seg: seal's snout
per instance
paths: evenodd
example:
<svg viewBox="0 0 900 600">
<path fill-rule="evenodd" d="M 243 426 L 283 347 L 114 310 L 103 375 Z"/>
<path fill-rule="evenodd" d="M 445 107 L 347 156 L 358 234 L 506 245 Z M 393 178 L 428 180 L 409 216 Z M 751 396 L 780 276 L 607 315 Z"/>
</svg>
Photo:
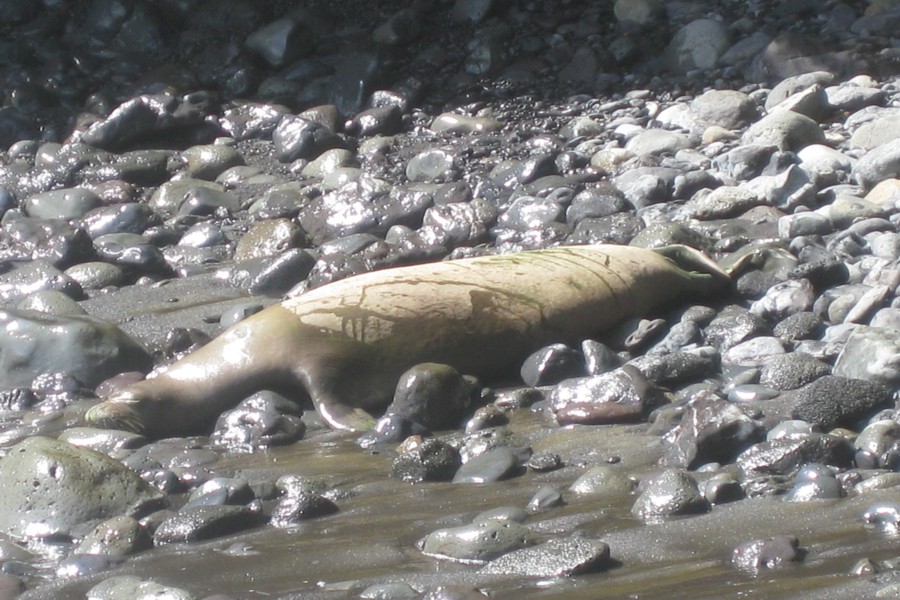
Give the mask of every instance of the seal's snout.
<svg viewBox="0 0 900 600">
<path fill-rule="evenodd" d="M 130 431 L 136 433 L 144 433 L 144 425 L 136 409 L 132 406 L 134 402 L 124 398 L 117 398 L 115 394 L 108 400 L 94 406 L 85 413 L 85 422 L 90 426 L 105 429 L 114 429 Z"/>
</svg>

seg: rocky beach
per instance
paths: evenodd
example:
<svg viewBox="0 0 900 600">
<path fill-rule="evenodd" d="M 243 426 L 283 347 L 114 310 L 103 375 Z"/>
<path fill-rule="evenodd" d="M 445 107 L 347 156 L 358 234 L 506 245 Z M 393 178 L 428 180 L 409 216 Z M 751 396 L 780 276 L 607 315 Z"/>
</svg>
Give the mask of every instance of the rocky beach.
<svg viewBox="0 0 900 600">
<path fill-rule="evenodd" d="M 900 0 L 595 0 L 278 1 L 223 0 L 9 0 L 0 2 L 0 77 L 4 92 L 0 120 L 0 599 L 147 600 L 585 598 L 899 598 L 900 583 Z M 196 423 L 176 411 L 156 431 L 126 419 L 127 431 L 95 418 L 101 402 L 168 368 L 261 310 L 369 272 L 585 244 L 654 250 L 687 245 L 714 260 L 728 285 L 676 294 L 664 284 L 617 303 L 617 311 L 653 295 L 653 309 L 603 328 L 608 314 L 585 318 L 582 335 L 524 353 L 507 375 L 489 379 L 424 360 L 400 377 L 390 407 L 381 407 L 371 432 L 335 431 L 302 393 L 264 384 L 216 417 Z M 526 268 L 536 289 L 554 278 Z"/>
</svg>

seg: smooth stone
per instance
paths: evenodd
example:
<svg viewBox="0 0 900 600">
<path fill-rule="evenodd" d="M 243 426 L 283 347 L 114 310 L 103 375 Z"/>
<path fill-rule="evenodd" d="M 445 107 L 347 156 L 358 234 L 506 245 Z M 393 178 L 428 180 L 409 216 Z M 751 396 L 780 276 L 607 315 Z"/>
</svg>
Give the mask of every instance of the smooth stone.
<svg viewBox="0 0 900 600">
<path fill-rule="evenodd" d="M 660 129 L 648 129 L 631 138 L 625 146 L 625 150 L 632 153 L 637 156 L 669 154 L 674 154 L 678 151 L 691 146 L 689 139 L 683 134 L 677 132 Z"/>
<path fill-rule="evenodd" d="M 186 162 L 187 170 L 191 177 L 202 180 L 214 180 L 228 168 L 245 164 L 244 160 L 240 153 L 232 146 L 223 144 L 211 144 L 191 147 L 181 153 L 181 158 Z"/>
<path fill-rule="evenodd" d="M 662 391 L 647 380 L 639 370 L 633 367 L 626 366 L 600 375 L 566 380 L 552 389 L 550 396 L 551 406 L 560 424 L 584 423 L 589 424 L 597 424 L 631 422 L 638 420 L 653 408 L 663 403 Z"/>
<path fill-rule="evenodd" d="M 457 166 L 455 157 L 451 152 L 438 148 L 434 148 L 419 153 L 409 160 L 406 167 L 406 177 L 413 182 L 440 182 L 449 181 L 455 178 Z"/>
<path fill-rule="evenodd" d="M 99 555 L 114 558 L 123 558 L 146 548 L 150 545 L 149 537 L 138 521 L 132 517 L 121 515 L 102 522 L 95 527 L 91 532 L 84 536 L 78 546 L 73 550 L 73 554 L 80 555 Z"/>
<path fill-rule="evenodd" d="M 664 54 L 668 59 L 668 66 L 675 73 L 683 74 L 695 69 L 706 70 L 714 68 L 718 60 L 730 46 L 730 32 L 725 24 L 711 19 L 697 19 L 680 28 L 673 37 Z"/>
<path fill-rule="evenodd" d="M 392 401 L 387 411 L 412 421 L 430 430 L 438 430 L 458 426 L 469 403 L 472 389 L 469 384 L 457 370 L 447 365 L 434 363 L 423 363 L 413 367 L 402 374 L 398 381 Z"/>
<path fill-rule="evenodd" d="M 818 124 L 808 117 L 791 111 L 784 111 L 769 114 L 753 124 L 746 130 L 741 139 L 743 144 L 768 146 L 775 146 L 779 149 L 797 151 L 812 144 L 826 144 L 825 134 Z"/>
<path fill-rule="evenodd" d="M 495 119 L 487 117 L 475 117 L 454 113 L 447 112 L 437 116 L 431 123 L 430 129 L 437 133 L 447 132 L 460 134 L 469 133 L 486 133 L 495 132 L 502 128 L 502 123 Z"/>
<path fill-rule="evenodd" d="M 709 505 L 700 493 L 696 481 L 684 471 L 673 469 L 668 469 L 652 477 L 647 481 L 641 481 L 641 492 L 631 510 L 632 514 L 646 522 L 657 522 L 668 516 L 702 513 L 709 511 Z"/>
<path fill-rule="evenodd" d="M 520 472 L 521 468 L 518 456 L 511 448 L 502 446 L 478 455 L 470 459 L 461 466 L 452 479 L 452 483 L 489 483 L 499 481 L 514 476 Z"/>
<path fill-rule="evenodd" d="M 234 255 L 234 260 L 238 262 L 259 258 L 272 257 L 299 245 L 303 238 L 303 232 L 293 221 L 281 218 L 258 221 L 252 225 L 245 235 L 241 237 L 237 244 Z"/>
<path fill-rule="evenodd" d="M 17 537 L 44 537 L 69 534 L 78 526 L 92 519 L 107 518 L 123 514 L 136 514 L 163 503 L 163 496 L 120 462 L 102 454 L 59 441 L 35 436 L 26 439 L 10 449 L 2 461 L 0 472 L 0 486 L 4 491 L 5 500 L 0 512 L 0 530 Z"/>
<path fill-rule="evenodd" d="M 556 384 L 565 379 L 584 375 L 584 367 L 581 355 L 575 350 L 563 344 L 553 344 L 535 352 L 525 359 L 520 370 L 520 374 L 525 385 L 532 387 Z"/>
<path fill-rule="evenodd" d="M 900 139 L 895 139 L 875 147 L 858 160 L 853 170 L 852 174 L 857 183 L 867 190 L 869 190 L 882 181 L 900 176 Z"/>
<path fill-rule="evenodd" d="M 220 505 L 218 506 L 197 506 L 183 510 L 162 522 L 153 535 L 154 545 L 163 545 L 175 543 L 182 543 L 206 540 L 230 534 L 252 527 L 259 522 L 259 517 L 244 506 Z"/>
<path fill-rule="evenodd" d="M 861 326 L 854 329 L 840 353 L 834 367 L 833 374 L 837 376 L 860 379 L 895 387 L 900 383 L 900 330 L 880 327 Z"/>
<path fill-rule="evenodd" d="M 85 385 L 93 387 L 110 376 L 127 371 L 148 370 L 152 363 L 150 356 L 140 345 L 115 326 L 89 316 L 57 316 L 44 313 L 8 309 L 0 312 L 0 372 L 0 389 L 28 386 L 35 377 L 44 373 L 66 372 Z"/>
<path fill-rule="evenodd" d="M 154 599 L 177 600 L 199 600 L 199 597 L 184 590 L 150 581 L 143 580 L 136 576 L 128 575 L 121 575 L 107 578 L 94 586 L 87 591 L 87 600 L 147 600 Z"/>
<path fill-rule="evenodd" d="M 589 495 L 593 497 L 614 499 L 624 497 L 632 493 L 637 483 L 631 479 L 623 469 L 610 466 L 597 466 L 591 468 L 577 478 L 568 489 L 577 495 Z"/>
<path fill-rule="evenodd" d="M 95 261 L 91 261 L 78 264 L 66 269 L 65 274 L 78 284 L 83 290 L 98 290 L 112 286 L 115 287 L 123 285 L 126 281 L 126 275 L 122 268 L 116 265 L 105 262 Z"/>
<path fill-rule="evenodd" d="M 101 205 L 103 201 L 93 192 L 84 188 L 71 188 L 45 192 L 28 197 L 23 206 L 26 213 L 32 217 L 42 219 L 60 219 L 65 220 L 81 218 L 90 211 Z"/>
<path fill-rule="evenodd" d="M 88 315 L 84 308 L 69 296 L 57 290 L 41 290 L 27 296 L 20 302 L 16 305 L 16 309 L 22 311 L 34 311 L 64 317 L 75 316 L 75 317 Z"/>
<path fill-rule="evenodd" d="M 106 454 L 110 454 L 117 450 L 137 448 L 147 443 L 146 437 L 136 433 L 119 430 L 107 430 L 88 427 L 72 427 L 61 432 L 57 439 L 77 447 L 85 448 Z"/>
<path fill-rule="evenodd" d="M 477 523 L 433 531 L 420 541 L 419 546 L 424 555 L 466 563 L 483 563 L 494 559 L 506 553 L 532 545 L 536 542 L 536 537 L 530 529 L 512 520 L 501 520 L 483 519 Z"/>
<path fill-rule="evenodd" d="M 779 568 L 793 562 L 799 562 L 802 556 L 798 549 L 799 542 L 796 537 L 784 535 L 761 540 L 745 542 L 736 547 L 732 553 L 731 563 L 738 569 L 755 574 L 762 570 Z"/>
</svg>

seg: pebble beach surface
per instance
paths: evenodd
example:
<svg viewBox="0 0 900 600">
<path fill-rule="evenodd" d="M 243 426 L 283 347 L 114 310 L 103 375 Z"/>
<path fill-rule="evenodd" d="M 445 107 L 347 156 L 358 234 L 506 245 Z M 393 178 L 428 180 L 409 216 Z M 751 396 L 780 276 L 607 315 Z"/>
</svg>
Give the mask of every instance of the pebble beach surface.
<svg viewBox="0 0 900 600">
<path fill-rule="evenodd" d="M 254 2 L 242 0 L 11 0 L 0 4 L 0 82 L 0 337 L 0 598 L 235 600 L 265 598 L 791 598 L 900 597 L 900 83 L 900 1 L 439 0 L 434 2 Z M 733 289 L 620 324 L 605 337 L 544 347 L 504 381 L 481 381 L 439 365 L 420 365 L 400 380 L 394 402 L 372 432 L 359 436 L 330 431 L 301 398 L 260 391 L 209 424 L 208 435 L 160 440 L 85 426 L 84 413 L 101 399 L 203 345 L 228 326 L 286 297 L 373 269 L 565 245 L 600 243 L 654 248 L 679 243 L 702 250 L 733 276 Z"/>
</svg>

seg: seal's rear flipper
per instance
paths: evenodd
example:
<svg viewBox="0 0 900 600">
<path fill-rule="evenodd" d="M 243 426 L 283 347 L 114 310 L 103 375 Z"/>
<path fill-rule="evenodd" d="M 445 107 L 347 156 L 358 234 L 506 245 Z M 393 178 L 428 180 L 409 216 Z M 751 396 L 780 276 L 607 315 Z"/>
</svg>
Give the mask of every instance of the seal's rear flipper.
<svg viewBox="0 0 900 600">
<path fill-rule="evenodd" d="M 376 421 L 374 417 L 363 409 L 352 407 L 334 398 L 322 395 L 312 397 L 313 404 L 317 412 L 330 427 L 337 430 L 347 430 L 357 432 L 369 431 L 374 428 Z"/>
</svg>

